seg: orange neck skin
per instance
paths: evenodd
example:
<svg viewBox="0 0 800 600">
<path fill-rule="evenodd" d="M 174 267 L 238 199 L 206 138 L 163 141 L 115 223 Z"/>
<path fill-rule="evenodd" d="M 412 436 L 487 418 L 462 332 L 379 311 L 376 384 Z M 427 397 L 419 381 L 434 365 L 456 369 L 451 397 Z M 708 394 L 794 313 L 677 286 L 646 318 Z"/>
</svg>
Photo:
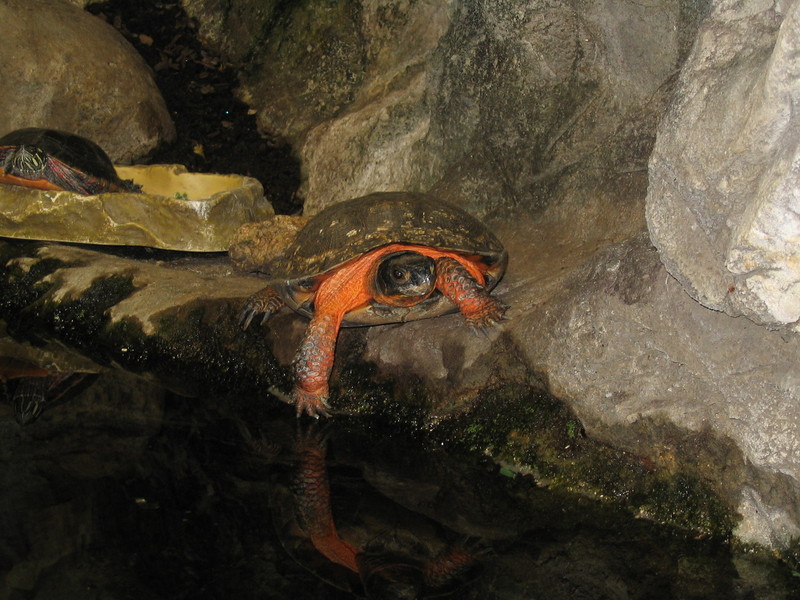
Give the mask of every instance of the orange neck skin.
<svg viewBox="0 0 800 600">
<path fill-rule="evenodd" d="M 444 251 L 424 246 L 398 243 L 394 243 L 373 250 L 354 260 L 340 267 L 320 284 L 315 296 L 315 314 L 326 313 L 334 315 L 338 326 L 346 313 L 367 304 L 375 295 L 371 281 L 375 267 L 382 257 L 396 252 L 411 251 L 427 256 L 435 260 L 442 257 L 449 257 L 459 262 L 479 284 L 485 285 L 485 276 L 476 264 L 457 253 Z"/>
<path fill-rule="evenodd" d="M 38 189 L 47 190 L 61 191 L 64 189 L 49 181 L 42 179 L 32 180 L 6 174 L 0 169 L 0 183 L 4 183 Z"/>
</svg>

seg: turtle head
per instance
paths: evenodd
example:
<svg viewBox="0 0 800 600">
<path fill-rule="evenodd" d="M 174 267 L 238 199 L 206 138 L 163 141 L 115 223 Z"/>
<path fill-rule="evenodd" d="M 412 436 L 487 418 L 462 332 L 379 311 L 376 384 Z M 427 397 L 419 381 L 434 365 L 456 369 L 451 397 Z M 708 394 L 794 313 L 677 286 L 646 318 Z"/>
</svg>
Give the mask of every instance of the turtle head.
<svg viewBox="0 0 800 600">
<path fill-rule="evenodd" d="M 374 287 L 374 296 L 377 301 L 388 306 L 411 306 L 420 302 L 429 296 L 434 291 L 436 282 L 435 263 L 433 259 L 419 253 L 411 251 L 403 251 L 385 255 L 378 264 L 376 269 L 373 283 Z"/>
<path fill-rule="evenodd" d="M 6 157 L 3 167 L 7 174 L 26 179 L 32 179 L 40 175 L 46 167 L 48 156 L 46 152 L 35 146 L 20 145 L 17 149 Z"/>
</svg>

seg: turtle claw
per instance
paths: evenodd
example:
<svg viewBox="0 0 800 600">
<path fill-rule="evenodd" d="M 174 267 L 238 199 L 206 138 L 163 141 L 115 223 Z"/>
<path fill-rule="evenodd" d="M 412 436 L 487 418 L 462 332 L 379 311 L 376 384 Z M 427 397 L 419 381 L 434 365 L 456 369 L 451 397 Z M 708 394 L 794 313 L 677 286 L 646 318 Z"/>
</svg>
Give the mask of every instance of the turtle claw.
<svg viewBox="0 0 800 600">
<path fill-rule="evenodd" d="M 238 321 L 239 325 L 243 330 L 247 329 L 256 315 L 264 314 L 260 324 L 263 325 L 271 316 L 285 305 L 284 302 L 273 288 L 267 287 L 254 294 L 248 299 L 240 313 Z"/>
<path fill-rule="evenodd" d="M 505 315 L 508 306 L 495 298 L 487 296 L 486 300 L 490 300 L 483 309 L 467 318 L 468 323 L 474 328 L 480 329 L 484 329 L 496 326 L 508 319 Z"/>
<path fill-rule="evenodd" d="M 238 322 L 239 327 L 243 330 L 247 329 L 256 313 L 249 305 L 245 305 L 239 315 Z"/>
<path fill-rule="evenodd" d="M 327 395 L 306 391 L 301 388 L 296 388 L 292 394 L 296 410 L 296 414 L 298 418 L 302 417 L 304 414 L 315 419 L 319 419 L 320 415 L 327 418 L 331 416 Z"/>
<path fill-rule="evenodd" d="M 275 386 L 271 386 L 267 391 L 280 401 L 295 407 L 298 419 L 305 415 L 317 419 L 321 416 L 326 417 L 331 417 L 331 408 L 328 402 L 327 395 L 320 394 L 306 391 L 300 388 L 295 388 L 290 395 L 282 391 Z"/>
</svg>

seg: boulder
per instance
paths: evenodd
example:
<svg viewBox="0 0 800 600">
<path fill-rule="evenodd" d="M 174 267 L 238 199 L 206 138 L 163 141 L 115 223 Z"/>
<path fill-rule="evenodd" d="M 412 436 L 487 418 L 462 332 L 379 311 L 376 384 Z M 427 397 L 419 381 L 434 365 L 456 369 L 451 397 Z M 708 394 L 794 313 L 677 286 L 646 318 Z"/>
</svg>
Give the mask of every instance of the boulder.
<svg viewBox="0 0 800 600">
<path fill-rule="evenodd" d="M 129 43 L 109 25 L 64 0 L 8 0 L 0 4 L 0 61 L 4 66 L 3 93 L 0 97 L 0 133 L 33 126 L 66 130 L 86 137 L 99 144 L 115 162 L 127 163 L 144 155 L 162 141 L 174 139 L 174 126 L 149 68 Z"/>
<path fill-rule="evenodd" d="M 312 216 L 327 204 L 384 190 L 431 191 L 478 214 L 519 206 L 539 211 L 557 195 L 591 194 L 597 186 L 617 175 L 645 169 L 657 122 L 664 105 L 669 82 L 692 40 L 700 10 L 691 3 L 667 1 L 651 7 L 610 0 L 578 13 L 567 3 L 518 2 L 513 9 L 490 0 L 466 0 L 448 4 L 398 1 L 277 4 L 263 3 L 245 28 L 242 16 L 254 2 L 243 0 L 223 4 L 206 0 L 183 0 L 188 12 L 201 19 L 201 29 L 222 53 L 242 66 L 242 97 L 258 111 L 259 127 L 287 138 L 296 147 L 303 165 L 305 213 Z"/>
<path fill-rule="evenodd" d="M 706 22 L 680 77 L 675 100 L 659 126 L 657 142 L 650 163 L 650 184 L 647 203 L 647 217 L 651 235 L 669 272 L 679 280 L 686 291 L 703 305 L 735 316 L 742 315 L 771 328 L 800 332 L 800 136 L 800 119 L 794 109 L 800 97 L 800 82 L 796 57 L 800 43 L 800 2 L 783 2 L 775 5 L 719 2 Z"/>
</svg>

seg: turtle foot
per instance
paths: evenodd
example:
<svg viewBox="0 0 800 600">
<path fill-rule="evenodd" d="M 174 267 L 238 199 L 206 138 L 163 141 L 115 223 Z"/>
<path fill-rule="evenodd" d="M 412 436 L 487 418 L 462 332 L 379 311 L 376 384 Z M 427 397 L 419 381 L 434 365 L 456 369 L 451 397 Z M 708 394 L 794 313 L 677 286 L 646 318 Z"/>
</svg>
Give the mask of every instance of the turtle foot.
<svg viewBox="0 0 800 600">
<path fill-rule="evenodd" d="M 466 317 L 468 324 L 479 329 L 495 326 L 506 319 L 505 314 L 508 308 L 506 304 L 493 297 L 487 295 L 482 300 L 481 304 Z"/>
<path fill-rule="evenodd" d="M 260 314 L 264 315 L 261 321 L 262 325 L 276 312 L 282 308 L 285 304 L 283 300 L 273 288 L 267 287 L 255 293 L 248 299 L 239 315 L 238 321 L 241 328 L 246 331 L 255 316 Z"/>
<path fill-rule="evenodd" d="M 466 319 L 468 324 L 476 328 L 483 328 L 496 325 L 503 320 L 507 307 L 504 303 L 492 296 L 486 288 L 472 277 L 464 266 L 451 257 L 443 257 L 436 260 L 437 278 L 437 287 L 446 296 L 455 303 Z"/>
<path fill-rule="evenodd" d="M 298 387 L 292 393 L 298 419 L 304 414 L 317 419 L 321 416 L 326 417 L 331 417 L 327 394 L 316 392 L 310 392 Z"/>
</svg>

